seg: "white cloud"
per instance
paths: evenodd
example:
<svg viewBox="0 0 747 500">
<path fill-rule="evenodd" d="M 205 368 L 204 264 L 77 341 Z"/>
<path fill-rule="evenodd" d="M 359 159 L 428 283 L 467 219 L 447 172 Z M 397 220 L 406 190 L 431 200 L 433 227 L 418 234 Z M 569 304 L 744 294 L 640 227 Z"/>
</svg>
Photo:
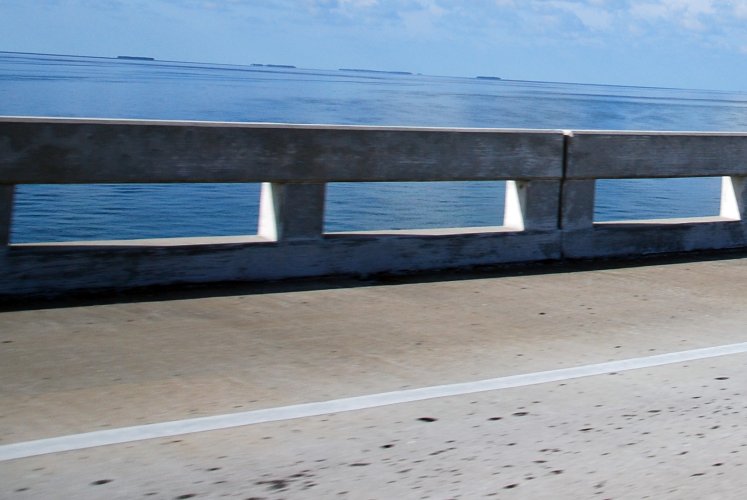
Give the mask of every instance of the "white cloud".
<svg viewBox="0 0 747 500">
<path fill-rule="evenodd" d="M 656 1 L 648 1 L 640 3 L 632 2 L 631 11 L 633 17 L 648 23 L 667 23 L 674 22 L 688 29 L 697 30 L 703 30 L 706 26 L 703 21 L 702 17 L 713 14 L 714 10 L 712 0 L 660 0 Z"/>
<path fill-rule="evenodd" d="M 354 26 L 378 29 L 385 27 L 396 35 L 427 38 L 448 38 L 464 36 L 487 43 L 498 43 L 512 40 L 521 44 L 538 44 L 561 40 L 602 46 L 607 43 L 657 43 L 664 39 L 676 40 L 678 36 L 698 37 L 705 43 L 730 46 L 736 53 L 747 41 L 747 35 L 739 25 L 739 20 L 747 19 L 747 0 L 471 0 L 467 2 L 456 0 L 306 0 L 300 4 L 308 7 L 308 13 L 318 19 L 326 19 L 341 26 Z"/>
<path fill-rule="evenodd" d="M 652 22 L 667 18 L 668 8 L 664 5 L 660 3 L 648 2 L 635 3 L 630 7 L 630 11 L 633 17 Z"/>
<path fill-rule="evenodd" d="M 747 31 L 743 28 L 747 15 L 747 0 L 468 0 L 301 0 L 149 0 L 38 0 L 44 3 L 83 5 L 102 10 L 108 7 L 128 11 L 139 5 L 153 12 L 160 6 L 168 5 L 171 12 L 212 12 L 216 15 L 231 14 L 234 19 L 252 20 L 255 24 L 269 20 L 274 24 L 289 26 L 310 26 L 322 36 L 345 32 L 351 36 L 369 34 L 403 43 L 451 40 L 483 47 L 505 45 L 536 47 L 564 43 L 601 47 L 631 45 L 656 47 L 663 43 L 699 43 L 703 46 L 718 47 L 738 53 L 747 45 Z"/>
<path fill-rule="evenodd" d="M 603 30 L 611 27 L 613 19 L 613 13 L 603 7 L 603 4 L 598 1 L 590 0 L 586 2 L 582 1 L 568 1 L 552 1 L 536 3 L 536 5 L 554 8 L 570 13 L 574 16 L 587 28 L 593 30 Z"/>
<path fill-rule="evenodd" d="M 348 5 L 354 7 L 370 7 L 374 6 L 378 4 L 378 0 L 339 0 L 339 3 L 343 5 Z"/>
<path fill-rule="evenodd" d="M 736 0 L 732 3 L 734 3 L 734 13 L 736 17 L 741 18 L 747 18 L 747 0 Z"/>
</svg>

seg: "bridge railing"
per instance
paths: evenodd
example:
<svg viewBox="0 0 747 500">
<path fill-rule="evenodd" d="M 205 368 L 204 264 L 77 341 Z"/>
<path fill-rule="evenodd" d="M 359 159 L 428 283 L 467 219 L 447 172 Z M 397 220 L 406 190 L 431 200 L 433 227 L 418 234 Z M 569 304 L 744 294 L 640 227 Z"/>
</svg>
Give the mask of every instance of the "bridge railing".
<svg viewBox="0 0 747 500">
<path fill-rule="evenodd" d="M 529 130 L 372 127 L 0 117 L 0 295 L 55 293 L 81 289 L 122 288 L 151 285 L 426 270 L 527 261 L 747 247 L 745 211 L 747 204 L 747 135 Z M 10 244 L 14 186 L 20 184 L 153 183 L 206 183 L 262 183 L 257 235 L 31 244 Z M 325 185 L 331 182 L 358 182 L 489 181 L 508 180 L 503 227 L 345 233 L 324 233 Z M 724 176 L 720 217 L 622 223 L 595 223 L 593 219 L 595 180 L 607 178 L 687 177 Z"/>
<path fill-rule="evenodd" d="M 563 181 L 562 206 L 560 226 L 563 231 L 563 257 L 598 257 L 677 252 L 710 249 L 747 247 L 747 235 L 744 222 L 747 218 L 747 134 L 658 132 L 575 131 L 568 134 Z M 722 177 L 720 212 L 718 216 L 595 223 L 593 217 L 596 179 L 678 178 L 682 177 Z"/>
</svg>

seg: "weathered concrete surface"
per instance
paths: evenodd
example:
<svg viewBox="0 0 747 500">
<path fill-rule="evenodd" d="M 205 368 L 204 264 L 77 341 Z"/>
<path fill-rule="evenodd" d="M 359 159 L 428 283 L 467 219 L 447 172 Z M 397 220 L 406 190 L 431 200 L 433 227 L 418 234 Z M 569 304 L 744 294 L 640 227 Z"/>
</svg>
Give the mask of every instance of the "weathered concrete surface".
<svg viewBox="0 0 747 500">
<path fill-rule="evenodd" d="M 563 255 L 568 258 L 584 258 L 644 255 L 714 249 L 743 248 L 747 237 L 747 224 L 741 221 L 730 220 L 723 217 L 700 217 L 693 218 L 626 221 L 598 223 L 584 230 L 568 230 L 563 232 Z"/>
<path fill-rule="evenodd" d="M 133 246 L 133 242 L 66 243 L 55 245 L 16 245 L 0 250 L 0 297 L 115 288 L 124 288 L 185 283 L 205 283 L 241 280 L 251 281 L 335 275 L 363 275 L 375 273 L 408 272 L 560 258 L 560 233 L 556 231 L 513 231 L 501 228 L 456 228 L 451 231 L 440 230 L 345 233 L 332 233 L 323 238 L 275 242 L 248 237 L 244 241 L 213 239 L 214 243 L 205 243 L 205 239 L 180 239 L 181 246 L 145 243 L 141 246 Z"/>
<path fill-rule="evenodd" d="M 15 186 L 11 185 L 0 185 L 0 248 L 8 244 L 9 240 L 13 208 Z"/>
<path fill-rule="evenodd" d="M 0 117 L 0 184 L 44 183 L 217 182 L 296 182 L 476 180 L 558 178 L 562 175 L 563 136 L 561 131 L 532 130 L 340 126 L 133 120 L 77 119 Z"/>
<path fill-rule="evenodd" d="M 293 184 L 263 183 L 261 187 L 261 193 L 258 226 L 258 235 L 272 241 L 315 239 L 323 238 L 324 231 L 324 223 L 326 184 Z"/>
<path fill-rule="evenodd" d="M 548 370 L 747 341 L 747 311 L 743 308 L 747 284 L 747 257 L 722 260 L 496 277 L 477 275 L 458 280 L 356 283 L 334 282 L 291 289 L 279 285 L 227 290 L 218 295 L 12 311 L 0 315 L 0 445 L 94 430 L 195 417 Z M 296 420 L 0 462 L 0 497 L 5 498 L 215 498 L 225 496 L 240 498 L 481 498 L 495 493 L 498 498 L 739 498 L 746 487 L 747 441 L 740 429 L 747 415 L 745 355 L 735 355 L 621 373 Z"/>
<path fill-rule="evenodd" d="M 744 159 L 747 154 L 747 135 L 734 133 L 613 131 L 573 131 L 572 139 L 568 142 L 566 178 L 573 179 L 614 178 L 651 178 L 709 176 L 744 176 L 747 170 Z"/>
</svg>

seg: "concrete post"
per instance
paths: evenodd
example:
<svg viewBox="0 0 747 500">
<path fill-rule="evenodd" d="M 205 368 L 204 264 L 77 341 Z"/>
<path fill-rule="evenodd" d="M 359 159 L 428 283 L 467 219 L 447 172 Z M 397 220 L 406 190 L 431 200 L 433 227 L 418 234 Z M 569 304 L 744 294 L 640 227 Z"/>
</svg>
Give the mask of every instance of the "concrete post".
<svg viewBox="0 0 747 500">
<path fill-rule="evenodd" d="M 564 181 L 562 186 L 561 217 L 560 225 L 562 229 L 567 230 L 591 229 L 593 227 L 594 213 L 595 189 L 595 180 L 568 180 Z"/>
<path fill-rule="evenodd" d="M 13 185 L 0 185 L 0 246 L 7 246 L 10 241 L 10 234 L 11 228 L 13 207 L 15 186 Z"/>
<path fill-rule="evenodd" d="M 525 181 L 521 180 L 515 181 L 507 181 L 506 188 L 504 219 L 504 226 L 518 230 L 557 230 L 558 222 L 560 181 L 550 180 Z"/>
<path fill-rule="evenodd" d="M 723 176 L 722 181 L 721 195 L 720 216 L 737 220 L 747 221 L 747 177 L 743 176 Z"/>
<path fill-rule="evenodd" d="M 273 241 L 318 239 L 322 237 L 324 229 L 324 210 L 326 185 L 322 183 L 263 183 L 261 190 L 258 235 Z"/>
</svg>

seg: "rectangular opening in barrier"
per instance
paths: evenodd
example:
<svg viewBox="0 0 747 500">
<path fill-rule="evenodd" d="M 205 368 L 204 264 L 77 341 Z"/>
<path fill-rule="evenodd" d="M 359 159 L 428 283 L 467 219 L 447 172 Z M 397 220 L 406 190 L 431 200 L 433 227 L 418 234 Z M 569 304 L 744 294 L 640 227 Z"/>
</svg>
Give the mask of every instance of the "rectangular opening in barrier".
<svg viewBox="0 0 747 500">
<path fill-rule="evenodd" d="M 502 226 L 506 181 L 478 181 L 450 182 L 420 182 L 334 183 L 328 184 L 325 218 L 325 232 L 332 232 L 453 228 L 489 227 Z"/>
<path fill-rule="evenodd" d="M 596 181 L 596 187 L 594 213 L 594 222 L 609 222 L 660 219 L 685 219 L 718 216 L 720 211 L 721 177 L 702 177 L 694 178 L 601 179 Z"/>
<path fill-rule="evenodd" d="M 18 185 L 16 190 L 11 233 L 11 243 L 26 243 L 187 237 L 241 235 L 255 235 L 257 230 L 260 184 L 86 184 L 82 185 Z"/>
</svg>

